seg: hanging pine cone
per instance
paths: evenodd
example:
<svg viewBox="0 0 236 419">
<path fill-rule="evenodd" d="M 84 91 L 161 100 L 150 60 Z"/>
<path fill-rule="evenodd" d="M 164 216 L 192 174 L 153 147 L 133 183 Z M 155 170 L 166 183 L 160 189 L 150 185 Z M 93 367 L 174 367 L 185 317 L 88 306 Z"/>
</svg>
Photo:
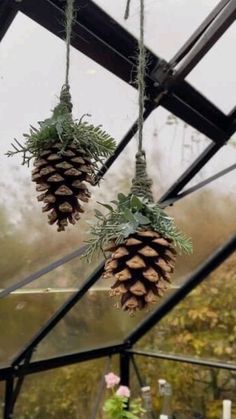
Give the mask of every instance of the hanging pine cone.
<svg viewBox="0 0 236 419">
<path fill-rule="evenodd" d="M 90 194 L 84 181 L 92 184 L 92 178 L 93 168 L 90 159 L 82 149 L 78 149 L 73 143 L 67 147 L 65 151 L 61 151 L 62 144 L 57 142 L 48 149 L 41 152 L 40 157 L 35 159 L 34 164 L 35 168 L 32 172 L 32 181 L 37 183 L 36 190 L 42 193 L 36 198 L 40 201 L 44 202 L 43 212 L 51 211 L 48 216 L 49 224 L 57 223 L 58 227 L 58 231 L 63 231 L 68 224 L 68 220 L 73 225 L 80 217 L 80 213 L 84 212 L 80 202 L 89 202 Z"/>
<path fill-rule="evenodd" d="M 58 231 L 64 231 L 68 223 L 75 224 L 80 217 L 80 213 L 84 212 L 80 201 L 84 202 L 88 202 L 90 194 L 84 181 L 94 185 L 95 174 L 98 169 L 97 163 L 101 163 L 103 159 L 109 157 L 115 149 L 115 143 L 114 139 L 101 129 L 101 125 L 96 127 L 83 121 L 83 116 L 78 122 L 71 117 L 72 105 L 68 84 L 62 87 L 59 104 L 54 108 L 52 117 L 45 120 L 39 123 L 39 130 L 31 126 L 29 134 L 24 134 L 26 140 L 24 146 L 16 140 L 13 146 L 13 151 L 8 151 L 7 155 L 12 156 L 18 153 L 22 153 L 23 157 L 23 164 L 28 164 L 33 157 L 35 169 L 32 172 L 32 181 L 36 183 L 36 190 L 40 193 L 37 199 L 45 204 L 43 208 L 43 212 L 50 212 L 48 216 L 49 224 L 57 223 Z"/>
<path fill-rule="evenodd" d="M 163 238 L 159 233 L 149 230 L 140 230 L 130 236 L 119 245 L 113 245 L 105 250 L 112 251 L 111 257 L 106 261 L 104 277 L 112 277 L 117 280 L 112 287 L 112 295 L 117 296 L 121 296 L 121 307 L 126 310 L 132 313 L 138 309 L 142 309 L 149 303 L 156 303 L 158 296 L 162 296 L 167 287 L 174 269 L 176 257 L 176 252 L 172 245 L 172 240 Z"/>
<path fill-rule="evenodd" d="M 94 126 L 83 119 L 90 114 L 84 114 L 79 120 L 73 119 L 72 112 L 73 105 L 71 100 L 69 80 L 70 54 L 70 45 L 73 22 L 75 21 L 74 8 L 74 0 L 67 0 L 65 12 L 66 22 L 66 56 L 65 83 L 61 89 L 59 102 L 52 111 L 51 117 L 39 122 L 39 128 L 31 126 L 29 134 L 24 134 L 24 145 L 15 139 L 11 149 L 5 154 L 9 157 L 19 153 L 22 153 L 22 164 L 28 164 L 33 158 L 35 168 L 32 173 L 32 181 L 37 183 L 36 190 L 40 193 L 37 199 L 44 202 L 43 212 L 50 212 L 48 216 L 49 224 L 57 223 L 58 231 L 64 231 L 68 223 L 75 224 L 80 217 L 80 213 L 84 212 L 80 202 L 87 202 L 91 195 L 84 181 L 93 184 L 98 166 L 114 152 L 116 144 L 113 138 L 103 130 L 101 125 Z"/>
</svg>

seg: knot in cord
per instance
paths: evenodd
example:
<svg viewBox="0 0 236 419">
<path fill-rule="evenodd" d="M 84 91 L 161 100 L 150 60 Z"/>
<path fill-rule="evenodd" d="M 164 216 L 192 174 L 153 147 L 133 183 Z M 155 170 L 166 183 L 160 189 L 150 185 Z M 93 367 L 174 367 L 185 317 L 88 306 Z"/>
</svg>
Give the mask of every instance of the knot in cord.
<svg viewBox="0 0 236 419">
<path fill-rule="evenodd" d="M 72 106 L 70 91 L 69 85 L 63 85 L 60 94 L 60 99 L 59 103 L 55 108 L 53 112 L 53 116 L 56 116 L 67 113 L 71 113 L 73 105 Z"/>
<path fill-rule="evenodd" d="M 60 104 L 66 107 L 67 107 L 68 111 L 71 112 L 73 106 L 71 100 L 70 88 L 68 84 L 66 85 L 67 84 L 63 85 L 60 94 Z"/>
<path fill-rule="evenodd" d="M 132 181 L 131 193 L 139 197 L 146 198 L 151 202 L 153 202 L 154 201 L 152 191 L 152 180 L 148 177 L 147 173 L 146 164 L 146 156 L 145 151 L 141 150 L 142 151 L 138 151 L 135 157 L 136 160 L 135 165 L 135 175 Z"/>
</svg>

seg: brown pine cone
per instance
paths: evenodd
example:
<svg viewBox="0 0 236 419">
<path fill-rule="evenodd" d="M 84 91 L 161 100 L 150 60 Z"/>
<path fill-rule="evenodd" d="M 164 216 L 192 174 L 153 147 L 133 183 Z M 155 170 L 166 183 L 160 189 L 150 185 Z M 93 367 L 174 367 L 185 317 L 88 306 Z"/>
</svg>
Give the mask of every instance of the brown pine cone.
<svg viewBox="0 0 236 419">
<path fill-rule="evenodd" d="M 157 232 L 148 230 L 141 230 L 129 236 L 123 243 L 117 245 L 113 244 L 104 251 L 112 252 L 110 258 L 106 261 L 105 268 L 104 277 L 115 278 L 116 282 L 112 286 L 112 295 L 121 296 L 121 307 L 125 310 L 132 312 L 145 307 L 150 303 L 156 303 L 158 296 L 162 296 L 167 287 L 174 269 L 176 257 L 176 252 L 173 246 L 172 240 L 164 238 Z"/>
</svg>

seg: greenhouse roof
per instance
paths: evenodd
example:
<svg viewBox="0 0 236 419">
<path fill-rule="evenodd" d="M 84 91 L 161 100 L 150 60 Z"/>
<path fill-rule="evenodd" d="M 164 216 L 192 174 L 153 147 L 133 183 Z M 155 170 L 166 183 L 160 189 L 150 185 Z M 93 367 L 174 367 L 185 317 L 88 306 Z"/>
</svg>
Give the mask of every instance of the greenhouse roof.
<svg viewBox="0 0 236 419">
<path fill-rule="evenodd" d="M 197 158 L 187 159 L 188 167 L 181 173 L 182 167 L 160 195 L 159 203 L 164 208 L 186 199 L 214 181 L 218 181 L 235 169 L 235 149 L 227 154 L 224 147 L 236 131 L 236 109 L 234 104 L 236 88 L 234 51 L 235 37 L 236 0 L 227 0 L 203 2 L 196 0 L 187 3 L 193 18 L 183 21 L 181 3 L 175 5 L 176 15 L 171 13 L 172 0 L 165 0 L 165 5 L 160 6 L 160 2 L 147 2 L 147 30 L 146 34 L 149 62 L 146 78 L 147 98 L 144 118 L 148 122 L 157 112 L 167 111 L 184 122 L 183 129 L 190 125 L 195 131 L 195 137 L 201 135 L 205 138 L 206 147 L 198 151 Z M 28 374 L 116 353 L 136 353 L 132 346 L 236 250 L 235 225 L 233 221 L 228 230 L 217 239 L 210 249 L 212 253 L 203 254 L 188 270 L 182 272 L 170 291 L 151 311 L 126 320 L 127 314 L 113 310 L 108 300 L 105 307 L 112 319 L 118 316 L 120 328 L 111 332 L 101 328 L 101 336 L 95 341 L 93 337 L 93 330 L 101 327 L 101 314 L 98 309 L 94 319 L 89 317 L 89 307 L 93 300 L 93 290 L 103 271 L 104 262 L 100 263 L 93 272 L 87 268 L 88 277 L 77 278 L 81 268 L 80 258 L 85 247 L 76 248 L 74 237 L 71 248 L 59 242 L 52 255 L 44 247 L 40 264 L 35 266 L 30 262 L 20 269 L 23 279 L 9 278 L 0 293 L 2 301 L 2 317 L 5 309 L 4 302 L 14 297 L 22 290 L 31 294 L 31 306 L 37 305 L 37 291 L 29 287 L 36 282 L 45 300 L 54 292 L 59 295 L 52 312 L 43 314 L 38 325 L 34 324 L 27 330 L 19 329 L 20 339 L 9 349 L 0 350 L 0 379 L 8 382 L 6 397 L 16 399 L 21 385 L 21 378 Z M 100 112 L 91 109 L 97 118 L 107 114 L 108 124 L 121 139 L 114 153 L 100 170 L 97 181 L 109 175 L 111 167 L 122 153 L 136 133 L 138 128 L 133 104 L 135 100 L 135 83 L 131 76 L 135 65 L 137 45 L 137 15 L 136 10 L 127 23 L 123 23 L 123 11 L 118 2 L 102 0 L 76 0 L 79 11 L 73 30 L 72 42 L 74 59 L 79 61 L 73 69 L 75 79 L 72 84 L 75 91 L 77 73 L 83 69 L 86 74 L 86 87 L 91 101 L 101 79 L 103 87 L 94 103 L 97 108 L 105 96 Z M 64 38 L 63 21 L 65 1 L 56 0 L 3 0 L 0 5 L 0 38 L 5 49 L 5 41 L 14 56 L 14 46 L 11 40 L 17 36 L 17 28 L 24 24 L 32 34 L 32 40 L 25 37 L 27 46 L 38 39 L 34 35 L 35 21 L 43 44 L 34 46 L 46 75 L 40 75 L 41 68 L 37 68 L 37 57 L 26 56 L 22 57 L 32 63 L 33 75 L 38 81 L 38 94 L 41 88 L 46 92 L 47 61 L 53 60 L 44 47 L 48 42 L 55 51 L 53 72 L 60 64 L 59 54 L 61 46 L 56 38 L 49 38 L 49 32 L 60 38 Z M 54 277 L 66 275 L 69 266 L 76 279 L 72 284 L 53 289 L 50 284 Z M 75 317 L 80 318 L 81 340 L 79 346 L 77 337 L 67 342 L 64 336 L 65 329 L 72 336 Z M 17 69 L 15 61 L 10 61 L 14 71 L 18 72 L 23 84 L 23 90 L 17 93 L 23 95 L 29 81 L 25 76 L 20 61 Z M 213 164 L 213 172 L 189 186 L 190 181 L 200 173 L 207 164 Z M 203 360 L 191 361 L 236 370 L 236 365 Z M 165 55 L 163 39 L 166 31 L 172 35 Z M 19 192 L 13 171 L 12 187 L 16 196 L 10 199 L 18 199 Z M 3 174 L 13 167 L 3 162 Z M 18 46 L 20 55 L 25 47 L 24 40 Z M 204 216 L 201 220 L 193 219 L 200 230 Z M 14 60 L 13 56 L 3 55 L 3 61 Z M 49 350 L 48 340 L 55 343 L 53 351 Z M 98 81 L 90 80 L 94 71 L 98 75 Z M 41 234 L 36 224 L 31 234 Z M 88 105 L 85 93 L 81 100 L 84 106 Z M 82 331 L 89 325 L 85 322 L 90 322 L 90 334 Z M 22 222 L 21 215 L 13 214 L 18 222 Z M 215 76 L 215 84 L 205 83 Z M 27 178 L 23 168 L 22 173 L 22 183 Z M 107 284 L 102 283 L 99 289 L 102 293 Z M 12 313 L 13 319 L 18 324 L 17 313 Z M 176 17 L 176 27 L 170 27 L 171 23 Z M 8 86 L 4 94 L 6 98 L 10 95 Z M 26 127 L 18 123 L 18 132 Z M 7 340 L 8 326 L 2 339 Z M 223 167 L 218 164 L 220 160 L 228 164 Z M 13 389 L 13 378 L 19 378 Z M 162 152 L 169 156 L 164 144 Z M 78 51 L 93 61 L 87 61 Z M 195 18 L 197 28 L 191 27 Z M 31 102 L 25 113 L 30 113 Z M 90 62 L 96 62 L 98 66 L 92 66 Z M 9 79 L 6 83 L 12 84 L 9 73 Z M 82 309 L 85 318 L 80 317 Z M 115 163 L 116 174 L 119 169 Z M 41 118 L 44 109 L 42 103 Z M 14 137 L 18 133 L 10 132 Z M 219 155 L 219 161 L 213 161 Z M 216 209 L 212 208 L 213 217 Z M 53 94 L 49 90 L 48 97 Z M 28 102 L 33 98 L 27 97 Z"/>
</svg>

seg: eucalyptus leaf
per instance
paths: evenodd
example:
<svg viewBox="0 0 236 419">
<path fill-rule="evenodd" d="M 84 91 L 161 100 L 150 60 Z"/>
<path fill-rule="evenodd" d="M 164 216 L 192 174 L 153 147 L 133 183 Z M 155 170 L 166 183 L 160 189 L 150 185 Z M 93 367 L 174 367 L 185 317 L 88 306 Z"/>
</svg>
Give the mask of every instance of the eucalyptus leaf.
<svg viewBox="0 0 236 419">
<path fill-rule="evenodd" d="M 142 202 L 137 196 L 133 195 L 132 194 L 130 202 L 131 206 L 132 209 L 136 209 L 138 210 L 142 208 L 143 207 L 143 203 Z"/>
<path fill-rule="evenodd" d="M 125 208 L 124 211 L 124 216 L 125 220 L 129 221 L 134 222 L 136 221 L 135 217 L 132 212 L 131 209 L 127 208 Z"/>
<path fill-rule="evenodd" d="M 122 229 L 122 234 L 125 238 L 134 233 L 137 229 L 137 224 L 135 223 L 130 222 L 128 223 L 127 223 L 123 225 L 121 231 Z"/>
<path fill-rule="evenodd" d="M 127 200 L 127 198 L 123 193 L 119 193 L 117 197 L 118 197 L 118 201 L 123 202 Z"/>
<path fill-rule="evenodd" d="M 142 213 L 137 212 L 137 213 L 134 214 L 134 216 L 137 222 L 138 223 L 142 225 L 147 225 L 151 223 L 150 219 L 142 214 Z"/>
</svg>

